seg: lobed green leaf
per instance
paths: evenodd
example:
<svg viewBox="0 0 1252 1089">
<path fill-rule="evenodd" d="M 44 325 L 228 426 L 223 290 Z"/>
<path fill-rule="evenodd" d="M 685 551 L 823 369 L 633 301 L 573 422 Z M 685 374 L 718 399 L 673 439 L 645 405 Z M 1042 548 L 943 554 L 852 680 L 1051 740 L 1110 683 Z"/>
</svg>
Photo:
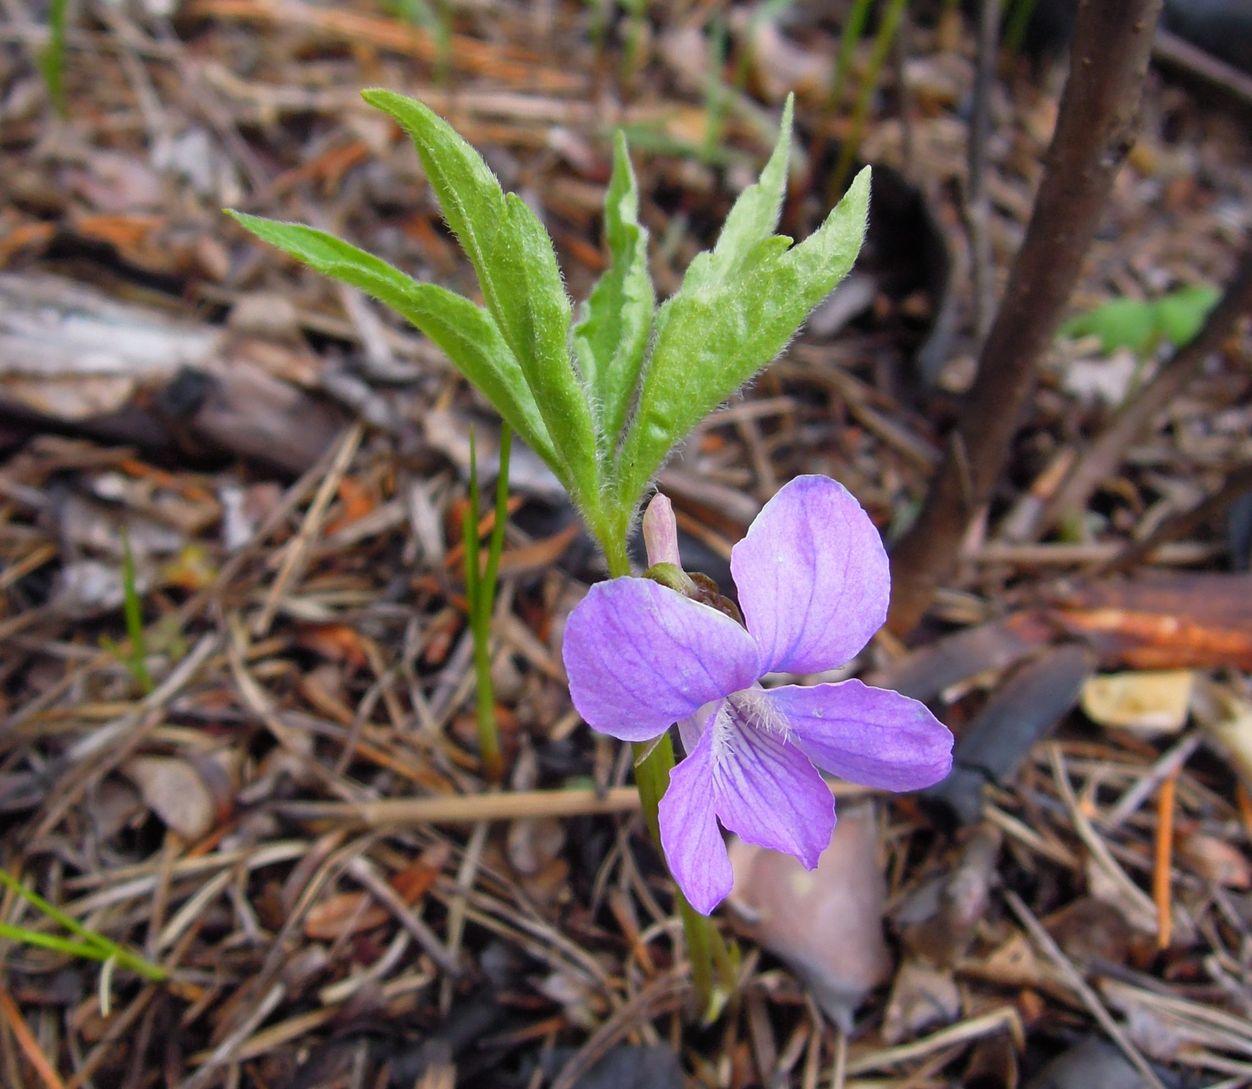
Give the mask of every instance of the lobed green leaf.
<svg viewBox="0 0 1252 1089">
<path fill-rule="evenodd" d="M 689 267 L 682 286 L 684 292 L 714 280 L 725 280 L 735 275 L 760 243 L 772 236 L 778 223 L 786 190 L 794 112 L 794 94 L 789 94 L 786 100 L 775 146 L 757 182 L 742 191 L 729 212 L 713 249 L 697 256 Z"/>
<path fill-rule="evenodd" d="M 474 267 L 489 313 L 520 366 L 562 464 L 552 468 L 572 485 L 571 490 L 584 503 L 598 494 L 601 476 L 589 399 L 569 353 L 570 308 L 549 234 L 527 206 L 513 194 L 505 195 L 496 178 L 479 154 L 444 120 L 417 100 L 383 90 L 363 91 L 364 100 L 392 117 L 411 136 L 445 217 Z"/>
<path fill-rule="evenodd" d="M 672 449 L 703 418 L 779 354 L 812 310 L 848 272 L 860 249 L 867 223 L 870 174 L 865 168 L 816 233 L 792 248 L 782 236 L 768 236 L 748 245 L 749 232 L 744 231 L 735 245 L 736 260 L 718 275 L 705 275 L 693 290 L 686 286 L 663 306 L 657 321 L 657 338 L 638 401 L 639 406 L 625 440 L 618 464 L 619 501 L 635 503 Z"/>
<path fill-rule="evenodd" d="M 605 200 L 605 235 L 611 258 L 610 266 L 597 282 L 583 308 L 583 318 L 574 330 L 575 349 L 591 398 L 604 455 L 614 454 L 633 404 L 652 328 L 655 297 L 647 262 L 647 230 L 639 224 L 637 186 L 629 158 L 625 135 L 619 131 L 615 138 L 613 170 Z"/>
<path fill-rule="evenodd" d="M 557 471 L 563 466 L 555 453 L 549 432 L 520 366 L 489 313 L 471 301 L 437 285 L 417 282 L 386 262 L 321 230 L 298 224 L 286 223 L 233 211 L 228 214 L 257 237 L 324 274 L 362 290 L 391 307 L 438 345 L 471 383 L 477 386 L 511 427 Z"/>
<path fill-rule="evenodd" d="M 1176 347 L 1185 346 L 1199 331 L 1209 313 L 1221 294 L 1210 285 L 1185 285 L 1156 300 L 1142 300 L 1123 297 L 1111 299 L 1089 311 L 1070 318 L 1061 328 L 1061 334 L 1068 337 L 1099 337 L 1102 353 L 1108 355 L 1126 347 L 1142 358 L 1152 352 L 1164 340 Z"/>
<path fill-rule="evenodd" d="M 1220 299 L 1221 293 L 1211 285 L 1188 285 L 1175 290 L 1159 300 L 1156 306 L 1157 323 L 1162 336 L 1176 347 L 1182 347 L 1194 339 L 1204 324 L 1210 312 Z"/>
<path fill-rule="evenodd" d="M 506 195 L 481 156 L 446 123 L 419 101 L 377 89 L 363 93 L 366 100 L 395 119 L 412 138 L 443 212 L 476 271 L 485 307 L 431 284 L 419 284 L 384 261 L 321 231 L 238 214 L 234 218 L 255 234 L 309 265 L 380 298 L 429 336 L 490 399 L 507 423 L 547 461 L 578 502 L 616 570 L 629 567 L 623 546 L 630 517 L 648 483 L 672 449 L 699 421 L 779 354 L 810 312 L 849 270 L 863 240 L 869 200 L 869 172 L 864 170 L 818 231 L 798 245 L 775 233 L 785 195 L 794 102 L 788 98 L 775 146 L 758 181 L 736 199 L 713 249 L 694 260 L 677 295 L 658 310 L 647 263 L 647 232 L 639 221 L 637 188 L 623 135 L 618 134 L 605 210 L 605 236 L 611 259 L 570 333 L 570 309 L 550 237 L 534 213 L 516 195 Z"/>
</svg>

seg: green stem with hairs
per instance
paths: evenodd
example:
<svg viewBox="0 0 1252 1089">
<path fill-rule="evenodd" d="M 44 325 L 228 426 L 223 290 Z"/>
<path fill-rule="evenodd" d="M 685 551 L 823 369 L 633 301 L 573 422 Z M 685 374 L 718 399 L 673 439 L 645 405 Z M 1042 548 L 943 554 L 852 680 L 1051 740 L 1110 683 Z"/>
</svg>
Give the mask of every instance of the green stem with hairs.
<svg viewBox="0 0 1252 1089">
<path fill-rule="evenodd" d="M 693 985 L 701 1014 L 709 1023 L 717 1017 L 722 999 L 734 988 L 737 971 L 737 957 L 729 949 L 709 918 L 695 911 L 677 886 L 675 890 L 684 932 Z M 635 776 L 645 822 L 657 849 L 662 851 L 659 823 L 659 803 L 669 785 L 670 772 L 676 766 L 672 737 L 667 733 L 652 741 L 634 743 Z M 630 568 L 624 547 L 619 558 L 608 556 L 611 577 L 630 575 Z"/>
</svg>

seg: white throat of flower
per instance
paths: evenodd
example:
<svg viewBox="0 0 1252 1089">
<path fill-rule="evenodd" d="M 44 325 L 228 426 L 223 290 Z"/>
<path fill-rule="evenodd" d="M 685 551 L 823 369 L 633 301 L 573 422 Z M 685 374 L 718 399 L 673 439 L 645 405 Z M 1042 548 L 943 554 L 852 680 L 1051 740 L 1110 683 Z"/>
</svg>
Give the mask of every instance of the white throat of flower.
<svg viewBox="0 0 1252 1089">
<path fill-rule="evenodd" d="M 772 736 L 783 742 L 789 741 L 791 731 L 789 722 L 767 697 L 766 691 L 758 686 L 731 694 L 724 699 L 713 722 L 714 743 L 733 749 L 739 733 L 746 728 Z"/>
</svg>

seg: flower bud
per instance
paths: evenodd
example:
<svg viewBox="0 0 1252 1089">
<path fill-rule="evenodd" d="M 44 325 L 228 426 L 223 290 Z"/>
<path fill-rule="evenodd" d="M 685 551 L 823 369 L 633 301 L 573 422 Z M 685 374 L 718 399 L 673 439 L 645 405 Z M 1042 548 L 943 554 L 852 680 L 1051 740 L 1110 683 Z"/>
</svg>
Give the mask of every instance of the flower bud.
<svg viewBox="0 0 1252 1089">
<path fill-rule="evenodd" d="M 658 492 L 646 507 L 642 522 L 642 530 L 649 566 L 665 563 L 681 567 L 681 559 L 679 553 L 676 522 L 671 501 L 664 495 Z"/>
</svg>

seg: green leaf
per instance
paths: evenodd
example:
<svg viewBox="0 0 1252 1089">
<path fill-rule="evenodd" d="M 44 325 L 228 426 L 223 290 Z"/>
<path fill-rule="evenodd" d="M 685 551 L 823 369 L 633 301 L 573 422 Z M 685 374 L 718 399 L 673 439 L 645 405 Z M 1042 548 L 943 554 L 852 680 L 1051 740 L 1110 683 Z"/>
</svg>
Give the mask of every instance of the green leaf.
<svg viewBox="0 0 1252 1089">
<path fill-rule="evenodd" d="M 615 138 L 613 171 L 605 201 L 605 235 L 611 258 L 610 266 L 597 282 L 583 308 L 583 318 L 574 331 L 575 349 L 590 393 L 603 454 L 615 454 L 628 415 L 632 407 L 652 327 L 655 297 L 647 262 L 647 231 L 638 220 L 638 194 L 625 137 L 619 130 Z"/>
<path fill-rule="evenodd" d="M 545 461 L 568 488 L 573 485 L 556 450 L 544 419 L 526 382 L 519 365 L 489 313 L 469 300 L 438 285 L 415 283 L 410 301 L 398 311 L 440 347 L 470 381 L 481 389 L 506 423 Z"/>
<path fill-rule="evenodd" d="M 1219 290 L 1209 285 L 1190 285 L 1176 290 L 1160 299 L 1156 305 L 1157 325 L 1162 336 L 1177 348 L 1188 343 L 1197 335 L 1212 309 L 1220 298 Z"/>
<path fill-rule="evenodd" d="M 557 474 L 570 483 L 576 499 L 586 502 L 598 495 L 600 474 L 588 396 L 573 365 L 567 344 L 571 312 L 551 241 L 541 223 L 519 197 L 505 194 L 482 157 L 446 122 L 417 100 L 383 90 L 363 91 L 364 100 L 392 117 L 412 138 L 445 217 L 475 269 L 488 311 L 521 367 L 555 447 L 567 467 Z"/>
<path fill-rule="evenodd" d="M 657 339 L 641 391 L 638 410 L 625 440 L 618 466 L 619 501 L 634 504 L 670 451 L 692 428 L 781 351 L 810 312 L 847 273 L 859 251 L 867 222 L 870 176 L 867 168 L 855 179 L 848 192 L 817 231 L 803 242 L 789 249 L 781 236 L 766 236 L 736 256 L 735 266 L 721 276 L 707 277 L 691 291 L 686 287 L 665 304 L 657 318 Z"/>
<path fill-rule="evenodd" d="M 1197 334 L 1221 294 L 1210 285 L 1187 285 L 1156 300 L 1148 301 L 1122 297 L 1113 299 L 1087 312 L 1071 318 L 1062 326 L 1061 334 L 1070 337 L 1094 336 L 1099 338 L 1101 353 L 1108 355 L 1120 349 L 1128 349 L 1141 357 L 1153 352 L 1163 339 L 1177 348 L 1187 343 Z"/>
<path fill-rule="evenodd" d="M 511 427 L 553 468 L 568 487 L 569 481 L 561 459 L 557 457 L 545 423 L 519 365 L 489 314 L 476 304 L 437 285 L 418 283 L 386 262 L 323 231 L 298 224 L 280 222 L 232 211 L 227 213 L 257 237 L 320 272 L 362 290 L 390 306 L 437 344 L 472 384 L 477 386 Z"/>
<path fill-rule="evenodd" d="M 742 191 L 727 216 L 713 250 L 699 255 L 690 265 L 683 284 L 684 291 L 715 279 L 724 280 L 734 275 L 759 243 L 772 235 L 778 223 L 786 188 L 794 108 L 794 94 L 789 94 L 786 101 L 775 146 L 757 182 Z"/>
<path fill-rule="evenodd" d="M 1091 336 L 1099 338 L 1102 352 L 1107 355 L 1126 347 L 1139 356 L 1149 349 L 1156 335 L 1156 318 L 1152 304 L 1139 300 L 1118 297 L 1084 314 L 1078 315 L 1066 322 L 1062 329 L 1064 335 L 1076 338 Z"/>
<path fill-rule="evenodd" d="M 506 219 L 511 232 L 503 259 L 517 282 L 507 317 L 515 336 L 511 343 L 554 443 L 569 465 L 569 477 L 582 488 L 572 488 L 575 499 L 598 495 L 601 476 L 588 395 L 574 368 L 569 349 L 570 305 L 563 287 L 550 236 L 529 207 L 512 192 L 506 196 Z"/>
</svg>

